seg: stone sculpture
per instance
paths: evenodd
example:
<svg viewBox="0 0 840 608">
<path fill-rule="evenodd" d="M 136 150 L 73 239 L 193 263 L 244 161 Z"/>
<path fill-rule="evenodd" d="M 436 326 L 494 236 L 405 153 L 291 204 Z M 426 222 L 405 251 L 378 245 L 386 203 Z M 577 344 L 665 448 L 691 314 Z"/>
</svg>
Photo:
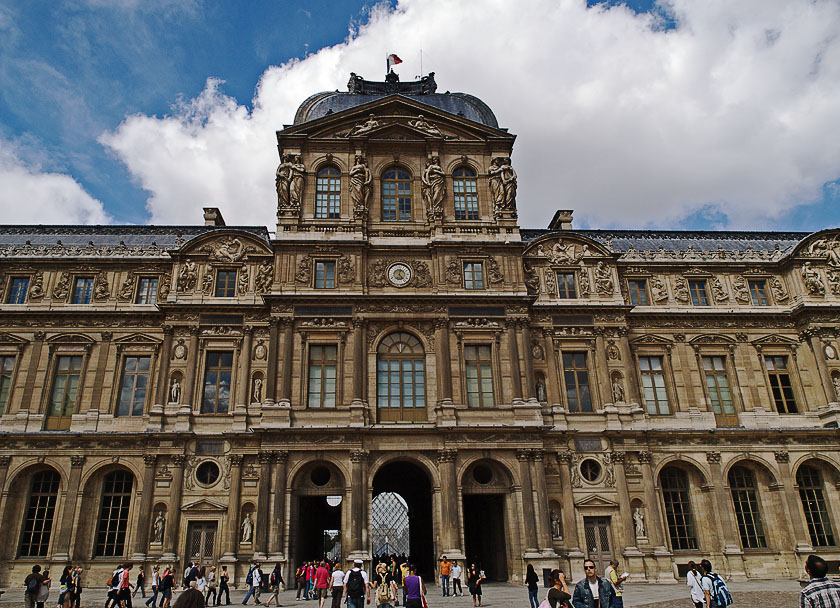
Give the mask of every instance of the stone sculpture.
<svg viewBox="0 0 840 608">
<path fill-rule="evenodd" d="M 440 165 L 440 159 L 436 156 L 432 156 L 429 160 L 421 178 L 422 182 L 422 195 L 426 205 L 427 217 L 431 220 L 442 218 L 443 213 L 443 201 L 446 194 L 445 175 Z"/>
<path fill-rule="evenodd" d="M 250 516 L 250 513 L 246 513 L 241 526 L 241 543 L 247 543 L 251 542 L 253 531 L 253 523 Z"/>
<path fill-rule="evenodd" d="M 633 512 L 633 517 L 635 528 L 635 535 L 637 540 L 646 538 L 645 521 L 644 515 L 642 511 L 642 507 L 636 507 Z"/>
<path fill-rule="evenodd" d="M 175 404 L 179 403 L 180 399 L 181 387 L 178 378 L 173 378 L 171 384 L 169 395 L 169 402 Z"/>
<path fill-rule="evenodd" d="M 560 515 L 556 509 L 551 509 L 550 514 L 551 523 L 552 539 L 558 539 L 562 538 L 562 534 L 561 523 Z"/>
<path fill-rule="evenodd" d="M 810 294 L 814 295 L 825 296 L 825 286 L 817 270 L 812 267 L 810 262 L 805 262 L 802 267 L 802 275 L 806 288 Z"/>
<path fill-rule="evenodd" d="M 163 511 L 158 511 L 153 524 L 152 544 L 162 544 L 163 540 L 163 536 L 165 528 L 165 519 L 163 516 Z"/>
<path fill-rule="evenodd" d="M 368 211 L 368 203 L 371 192 L 372 174 L 367 166 L 365 158 L 360 155 L 355 155 L 355 165 L 351 169 L 349 175 L 350 182 L 349 187 L 350 197 L 353 210 L 354 219 L 366 219 Z"/>
</svg>

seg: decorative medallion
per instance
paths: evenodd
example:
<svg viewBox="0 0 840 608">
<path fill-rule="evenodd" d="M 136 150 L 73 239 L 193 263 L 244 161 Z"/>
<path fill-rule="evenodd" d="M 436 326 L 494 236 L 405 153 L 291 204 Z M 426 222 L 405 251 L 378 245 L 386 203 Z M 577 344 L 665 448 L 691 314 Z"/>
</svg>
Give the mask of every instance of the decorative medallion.
<svg viewBox="0 0 840 608">
<path fill-rule="evenodd" d="M 410 283 L 412 276 L 412 270 L 407 264 L 400 262 L 391 265 L 387 271 L 387 277 L 391 284 L 397 287 L 404 287 Z"/>
</svg>

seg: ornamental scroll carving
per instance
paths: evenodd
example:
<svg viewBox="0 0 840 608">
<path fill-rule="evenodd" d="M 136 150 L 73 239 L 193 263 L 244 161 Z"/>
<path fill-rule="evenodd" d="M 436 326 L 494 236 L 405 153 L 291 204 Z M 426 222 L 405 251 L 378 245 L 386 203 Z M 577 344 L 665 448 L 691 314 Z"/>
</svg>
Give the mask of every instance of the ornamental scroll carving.
<svg viewBox="0 0 840 608">
<path fill-rule="evenodd" d="M 163 301 L 167 300 L 170 292 L 171 286 L 171 276 L 167 273 L 163 273 L 160 277 L 158 292 L 158 300 Z"/>
<path fill-rule="evenodd" d="M 494 257 L 489 257 L 487 263 L 487 273 L 490 284 L 496 284 L 504 282 L 504 277 L 500 269 L 499 265 L 497 261 Z"/>
<path fill-rule="evenodd" d="M 431 274 L 427 263 L 422 261 L 413 261 L 411 264 L 413 271 L 413 281 L 416 287 L 425 287 L 431 285 Z"/>
<path fill-rule="evenodd" d="M 368 271 L 368 284 L 373 287 L 384 287 L 387 281 L 387 270 L 390 264 L 389 261 L 380 259 L 373 262 L 371 264 Z"/>
<path fill-rule="evenodd" d="M 202 292 L 206 295 L 211 295 L 213 286 L 213 275 L 211 267 L 207 266 L 204 271 L 202 282 Z"/>
<path fill-rule="evenodd" d="M 777 302 L 783 302 L 789 299 L 789 294 L 786 288 L 782 282 L 779 277 L 774 276 L 770 278 L 769 284 L 774 297 Z"/>
<path fill-rule="evenodd" d="M 816 257 L 824 257 L 828 265 L 836 268 L 840 266 L 840 237 L 837 235 L 829 238 L 822 238 L 818 239 L 811 244 L 808 249 L 809 254 Z"/>
<path fill-rule="evenodd" d="M 535 295 L 539 294 L 540 290 L 540 279 L 537 271 L 526 261 L 523 265 L 525 274 L 525 284 L 528 294 Z"/>
<path fill-rule="evenodd" d="M 459 259 L 452 257 L 447 265 L 445 272 L 445 280 L 447 284 L 454 285 L 461 285 L 462 277 L 462 270 L 458 260 Z"/>
<path fill-rule="evenodd" d="M 105 271 L 98 273 L 94 280 L 93 291 L 93 299 L 100 302 L 107 300 L 110 296 L 110 287 L 107 278 L 107 274 Z"/>
<path fill-rule="evenodd" d="M 135 273 L 131 272 L 126 278 L 119 290 L 118 295 L 118 300 L 122 302 L 127 302 L 131 300 L 133 296 L 135 288 L 137 277 Z"/>
<path fill-rule="evenodd" d="M 337 261 L 338 275 L 338 279 L 339 283 L 352 283 L 355 279 L 355 265 L 353 262 L 352 258 L 346 255 L 342 255 Z"/>
<path fill-rule="evenodd" d="M 295 281 L 300 283 L 309 284 L 311 280 L 312 266 L 310 257 L 307 255 L 302 258 L 298 264 L 298 267 L 295 273 Z"/>
<path fill-rule="evenodd" d="M 247 267 L 243 267 L 238 273 L 237 284 L 237 292 L 240 296 L 244 295 L 248 292 L 249 286 L 249 272 Z"/>
<path fill-rule="evenodd" d="M 729 299 L 729 295 L 724 288 L 719 278 L 716 277 L 711 280 L 711 288 L 714 300 L 719 303 L 725 302 Z"/>
<path fill-rule="evenodd" d="M 664 283 L 660 277 L 651 277 L 649 281 L 652 299 L 655 303 L 660 304 L 668 301 L 668 293 Z"/>
<path fill-rule="evenodd" d="M 688 303 L 690 300 L 690 294 L 687 280 L 681 276 L 675 277 L 675 285 L 674 296 L 677 301 L 683 303 Z"/>
<path fill-rule="evenodd" d="M 560 239 L 552 245 L 550 249 L 546 249 L 546 244 L 541 244 L 530 254 L 541 257 L 548 257 L 552 265 L 575 265 L 579 263 L 583 257 L 589 253 L 588 244 L 580 245 L 577 243 Z"/>
<path fill-rule="evenodd" d="M 33 277 L 32 284 L 29 291 L 29 299 L 35 301 L 40 300 L 44 297 L 45 293 L 43 287 L 43 271 L 38 270 Z"/>
<path fill-rule="evenodd" d="M 611 270 L 603 261 L 599 261 L 596 266 L 594 273 L 595 273 L 595 283 L 597 292 L 602 295 L 612 295 L 614 291 L 614 285 L 611 274 Z"/>
</svg>

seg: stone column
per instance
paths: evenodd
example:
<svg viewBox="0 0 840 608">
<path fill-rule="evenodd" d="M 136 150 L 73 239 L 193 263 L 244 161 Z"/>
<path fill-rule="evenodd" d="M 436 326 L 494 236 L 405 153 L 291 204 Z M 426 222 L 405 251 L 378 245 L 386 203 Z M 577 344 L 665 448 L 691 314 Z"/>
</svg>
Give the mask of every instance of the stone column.
<svg viewBox="0 0 840 608">
<path fill-rule="evenodd" d="M 601 405 L 608 403 L 614 403 L 613 393 L 609 376 L 609 369 L 606 354 L 606 348 L 603 328 L 599 328 L 599 330 L 596 334 L 595 343 L 595 372 L 597 384 L 599 388 Z"/>
<path fill-rule="evenodd" d="M 627 328 L 617 328 L 620 335 L 619 341 L 620 345 L 621 356 L 624 363 L 625 378 L 627 394 L 627 400 L 632 403 L 642 404 L 636 369 L 636 361 L 630 348 L 629 341 L 627 337 Z"/>
<path fill-rule="evenodd" d="M 363 404 L 367 401 L 365 393 L 365 376 L 367 367 L 366 362 L 365 350 L 366 342 L 366 320 L 361 318 L 355 318 L 353 321 L 353 343 L 354 351 L 353 374 L 353 401 L 359 404 Z"/>
<path fill-rule="evenodd" d="M 448 319 L 438 319 L 435 321 L 436 333 L 436 357 L 438 384 L 438 396 L 439 402 L 452 402 L 452 386 L 451 363 L 449 332 L 449 323 Z"/>
<path fill-rule="evenodd" d="M 441 533 L 441 553 L 448 556 L 461 554 L 460 543 L 460 533 L 458 503 L 458 491 L 455 461 L 458 452 L 452 448 L 437 451 L 437 459 L 441 481 L 441 514 L 442 518 Z"/>
<path fill-rule="evenodd" d="M 171 357 L 171 348 L 174 331 L 174 327 L 164 325 L 163 330 L 164 335 L 163 344 L 160 353 L 160 361 L 154 405 L 157 408 L 162 408 L 168 401 L 169 386 L 168 385 L 168 379 Z"/>
<path fill-rule="evenodd" d="M 351 468 L 351 504 L 350 557 L 361 557 L 364 553 L 362 530 L 365 525 L 364 516 L 364 503 L 367 493 L 364 483 L 363 469 L 366 463 L 367 455 L 366 450 L 354 450 L 350 452 Z"/>
<path fill-rule="evenodd" d="M 264 399 L 267 404 L 272 404 L 276 402 L 277 392 L 277 370 L 279 330 L 279 326 L 280 320 L 276 318 L 271 318 L 269 322 L 269 339 L 267 361 L 267 371 L 265 383 L 265 394 Z"/>
<path fill-rule="evenodd" d="M 113 338 L 113 333 L 109 331 L 100 332 L 101 341 L 98 346 L 97 359 L 97 364 L 94 379 L 94 385 L 89 408 L 90 415 L 98 416 L 100 408 L 103 385 L 111 347 L 111 342 Z M 119 350 L 117 357 L 119 360 Z"/>
<path fill-rule="evenodd" d="M 273 453 L 275 461 L 274 482 L 274 505 L 269 538 L 269 554 L 274 555 L 281 554 L 284 550 L 283 538 L 284 528 L 283 523 L 285 520 L 285 505 L 287 478 L 287 469 L 288 451 L 279 451 Z"/>
<path fill-rule="evenodd" d="M 39 410 L 39 406 L 37 401 L 33 400 L 35 383 L 36 378 L 39 374 L 40 360 L 46 334 L 43 330 L 34 333 L 30 356 L 26 371 L 26 377 L 23 394 L 20 404 L 21 408 L 20 412 L 17 417 L 22 424 L 21 430 L 25 430 L 29 414 L 37 414 Z"/>
<path fill-rule="evenodd" d="M 70 561 L 70 544 L 72 535 L 73 525 L 78 516 L 77 507 L 81 476 L 85 456 L 81 455 L 70 456 L 71 468 L 67 488 L 66 497 L 59 530 L 58 538 L 52 560 L 65 561 Z"/>
<path fill-rule="evenodd" d="M 292 386 L 292 375 L 294 347 L 294 322 L 292 318 L 284 319 L 283 367 L 280 400 L 287 404 L 291 404 Z"/>
<path fill-rule="evenodd" d="M 179 538 L 180 516 L 184 477 L 184 465 L 187 458 L 183 455 L 179 454 L 172 457 L 173 473 L 172 483 L 170 491 L 170 499 L 167 514 L 167 518 L 163 551 L 161 561 L 166 562 L 173 562 L 177 561 L 177 545 Z"/>
<path fill-rule="evenodd" d="M 582 555 L 578 533 L 573 491 L 570 468 L 573 464 L 572 452 L 569 451 L 565 452 L 558 452 L 556 456 L 560 472 L 561 484 L 562 516 L 564 532 L 564 540 L 567 551 L 571 554 Z"/>
<path fill-rule="evenodd" d="M 788 518 L 791 523 L 797 553 L 807 553 L 813 551 L 809 534 L 805 527 L 801 511 L 801 505 L 798 493 L 795 488 L 795 480 L 789 464 L 789 453 L 785 451 L 776 451 L 774 455 L 779 467 L 781 481 L 784 488 L 784 496 L 783 503 L 787 512 Z"/>
<path fill-rule="evenodd" d="M 5 483 L 11 458 L 10 456 L 6 455 L 2 455 L 0 458 L 0 497 L 5 490 Z M 0 511 L 0 517 L 2 517 L 2 511 Z"/>
<path fill-rule="evenodd" d="M 626 478 L 625 469 L 626 454 L 623 452 L 611 452 L 610 458 L 614 468 L 616 483 L 616 488 L 618 495 L 621 516 L 621 530 L 627 547 L 633 548 L 636 547 L 636 538 L 634 521 L 632 517 L 633 513 L 631 505 L 629 491 Z"/>
<path fill-rule="evenodd" d="M 250 377 L 251 357 L 253 333 L 254 328 L 248 325 L 245 329 L 243 339 L 239 365 L 240 373 L 238 380 L 238 386 L 236 402 L 235 406 L 240 406 L 247 407 L 251 403 L 250 392 Z"/>
<path fill-rule="evenodd" d="M 656 490 L 656 483 L 654 479 L 651 463 L 652 461 L 652 453 L 648 451 L 641 451 L 638 456 L 641 467 L 643 485 L 645 492 L 645 510 L 647 517 L 647 533 L 652 545 L 657 549 L 664 552 L 665 550 L 663 532 L 664 528 L 662 518 L 659 507 L 659 502 Z"/>
<path fill-rule="evenodd" d="M 151 522 L 153 521 L 152 511 L 154 494 L 154 476 L 156 460 L 156 455 L 147 453 L 144 457 L 144 473 L 142 483 L 142 490 L 140 505 L 137 511 L 137 517 L 135 527 L 135 545 L 132 560 L 137 561 L 143 561 L 146 556 L 146 552 L 148 548 L 148 540 Z"/>
<path fill-rule="evenodd" d="M 547 386 L 549 402 L 552 406 L 561 404 L 561 391 L 559 379 L 559 371 L 557 363 L 557 357 L 551 330 L 546 329 L 543 331 L 544 343 L 544 347 L 547 369 Z"/>
<path fill-rule="evenodd" d="M 545 553 L 554 553 L 551 534 L 547 487 L 545 475 L 544 460 L 544 452 L 540 449 L 531 450 L 531 477 L 536 496 L 535 512 L 536 516 L 538 547 Z"/>
<path fill-rule="evenodd" d="M 260 476 L 258 492 L 258 499 L 256 523 L 257 524 L 255 553 L 259 555 L 264 560 L 268 545 L 269 521 L 271 518 L 269 511 L 270 503 L 271 467 L 272 453 L 265 451 L 258 452 L 258 458 L 260 465 Z"/>
<path fill-rule="evenodd" d="M 240 454 L 232 454 L 227 457 L 230 465 L 230 496 L 228 505 L 227 520 L 227 534 L 222 537 L 225 544 L 224 554 L 221 561 L 235 562 L 239 544 L 239 520 L 241 489 L 241 468 L 244 457 Z"/>
<path fill-rule="evenodd" d="M 811 330 L 806 333 L 816 361 L 818 371 L 826 398 L 827 403 L 840 401 L 832 381 L 830 372 L 826 362 L 822 343 L 815 330 Z"/>
<path fill-rule="evenodd" d="M 522 403 L 522 394 L 520 361 L 517 343 L 517 336 L 516 327 L 517 323 L 516 319 L 507 319 L 506 322 L 511 374 L 512 399 L 514 403 Z"/>
<path fill-rule="evenodd" d="M 523 351 L 521 357 L 524 363 L 524 369 L 526 381 L 523 396 L 529 401 L 536 401 L 536 394 L 534 373 L 530 327 L 529 321 L 523 320 L 520 325 Z"/>
<path fill-rule="evenodd" d="M 187 366 L 183 389 L 182 407 L 187 406 L 192 410 L 196 409 L 193 399 L 195 383 L 195 377 L 198 359 L 198 341 L 199 327 L 190 327 L 189 348 Z"/>
<path fill-rule="evenodd" d="M 533 488 L 532 483 L 530 467 L 530 459 L 531 455 L 529 450 L 522 449 L 516 451 L 516 456 L 520 464 L 521 490 L 523 511 L 522 517 L 525 533 L 524 537 L 525 553 L 531 553 L 538 552 L 535 521 Z"/>
<path fill-rule="evenodd" d="M 745 566 L 743 560 L 743 552 L 738 541 L 739 535 L 734 517 L 731 497 L 727 489 L 727 483 L 722 472 L 720 452 L 707 452 L 706 457 L 710 468 L 715 497 L 717 512 L 717 526 L 723 546 L 722 550 L 728 557 L 729 575 L 740 580 L 746 580 Z"/>
</svg>

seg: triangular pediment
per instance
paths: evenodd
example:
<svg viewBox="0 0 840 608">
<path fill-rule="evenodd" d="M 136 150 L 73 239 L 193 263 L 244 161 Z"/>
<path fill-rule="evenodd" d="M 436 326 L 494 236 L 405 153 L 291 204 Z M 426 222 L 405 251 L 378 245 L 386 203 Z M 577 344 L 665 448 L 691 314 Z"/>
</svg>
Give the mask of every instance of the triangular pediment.
<svg viewBox="0 0 840 608">
<path fill-rule="evenodd" d="M 22 346 L 28 343 L 28 340 L 19 337 L 12 334 L 0 332 L 0 344 L 9 344 L 13 345 Z"/>
<path fill-rule="evenodd" d="M 661 346 L 671 345 L 673 342 L 670 340 L 663 337 L 652 334 L 648 334 L 641 336 L 637 337 L 631 340 L 631 344 L 636 345 L 663 345 Z"/>
<path fill-rule="evenodd" d="M 799 343 L 795 340 L 774 334 L 770 334 L 752 341 L 752 344 L 758 346 L 776 346 L 780 345 L 785 346 L 794 347 Z"/>
<path fill-rule="evenodd" d="M 234 229 L 228 230 L 215 230 L 188 241 L 177 253 L 205 256 L 212 262 L 227 263 L 235 263 L 242 262 L 251 257 L 262 257 L 274 255 L 268 243 L 248 232 Z"/>
<path fill-rule="evenodd" d="M 594 240 L 584 236 L 567 232 L 562 233 L 558 232 L 540 237 L 531 242 L 525 250 L 523 255 L 533 258 L 546 258 L 551 263 L 557 265 L 578 264 L 582 258 L 596 256 L 612 256 L 611 252 L 601 244 Z"/>
<path fill-rule="evenodd" d="M 585 497 L 574 503 L 577 508 L 618 508 L 618 503 L 610 500 L 600 495 L 593 494 Z"/>
<path fill-rule="evenodd" d="M 222 504 L 208 499 L 199 499 L 199 500 L 186 504 L 181 507 L 181 511 L 201 511 L 205 512 L 212 511 L 227 511 L 227 507 Z"/>
<path fill-rule="evenodd" d="M 126 336 L 121 337 L 114 340 L 115 344 L 120 344 L 124 346 L 129 346 L 133 345 L 140 346 L 157 346 L 161 341 L 153 337 L 140 333 L 133 333 Z"/>
</svg>

